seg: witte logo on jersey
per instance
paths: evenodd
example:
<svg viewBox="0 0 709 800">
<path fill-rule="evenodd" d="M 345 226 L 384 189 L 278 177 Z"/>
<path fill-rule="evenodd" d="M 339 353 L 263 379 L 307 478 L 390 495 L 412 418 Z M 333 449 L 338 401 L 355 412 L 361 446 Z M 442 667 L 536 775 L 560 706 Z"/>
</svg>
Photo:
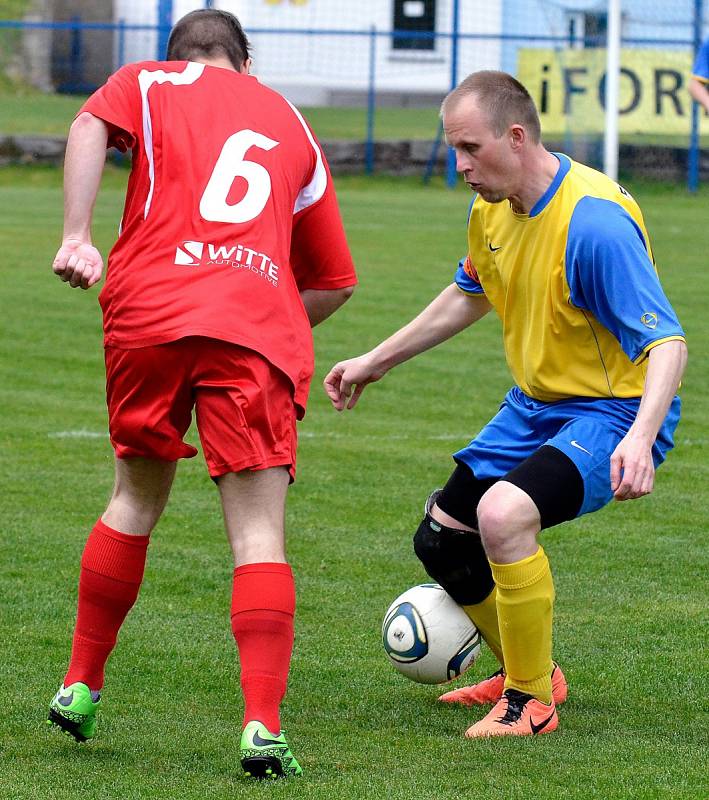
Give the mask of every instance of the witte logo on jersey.
<svg viewBox="0 0 709 800">
<path fill-rule="evenodd" d="M 219 245 L 194 241 L 185 241 L 180 245 L 176 246 L 174 265 L 198 267 L 203 266 L 227 266 L 236 269 L 245 269 L 254 274 L 265 279 L 274 286 L 278 286 L 279 268 L 267 254 L 259 252 L 242 244 Z"/>
<path fill-rule="evenodd" d="M 193 241 L 185 241 L 181 246 L 176 247 L 175 259 L 174 263 L 177 265 L 196 266 L 201 263 L 204 247 L 204 243 Z"/>
</svg>

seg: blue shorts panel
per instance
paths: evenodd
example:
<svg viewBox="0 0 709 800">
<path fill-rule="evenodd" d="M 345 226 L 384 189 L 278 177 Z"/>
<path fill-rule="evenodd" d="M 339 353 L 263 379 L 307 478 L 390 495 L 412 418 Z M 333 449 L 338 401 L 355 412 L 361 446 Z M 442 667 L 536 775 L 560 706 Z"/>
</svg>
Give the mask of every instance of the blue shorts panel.
<svg viewBox="0 0 709 800">
<path fill-rule="evenodd" d="M 468 465 L 478 479 L 501 478 L 544 445 L 554 446 L 566 454 L 578 468 L 584 483 L 584 500 L 578 516 L 597 510 L 607 504 L 612 498 L 610 483 L 610 457 L 634 421 L 639 405 L 639 399 L 609 399 L 581 398 L 553 403 L 546 403 L 530 398 L 515 386 L 506 396 L 497 414 L 469 445 L 454 454 L 454 460 Z M 667 453 L 673 446 L 673 435 L 680 416 L 680 399 L 675 397 L 653 447 L 653 459 L 656 467 L 664 461 Z"/>
</svg>

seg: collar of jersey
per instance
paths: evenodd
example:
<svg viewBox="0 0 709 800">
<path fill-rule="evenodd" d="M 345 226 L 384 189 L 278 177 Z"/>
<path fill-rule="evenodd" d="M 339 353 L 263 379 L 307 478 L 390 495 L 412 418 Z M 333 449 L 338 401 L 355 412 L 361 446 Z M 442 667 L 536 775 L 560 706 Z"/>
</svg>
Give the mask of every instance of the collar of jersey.
<svg viewBox="0 0 709 800">
<path fill-rule="evenodd" d="M 539 215 L 545 209 L 552 199 L 557 191 L 567 173 L 569 172 L 571 165 L 570 159 L 565 154 L 553 152 L 552 154 L 559 160 L 559 167 L 553 180 L 547 189 L 529 212 L 529 217 L 532 218 Z"/>
</svg>

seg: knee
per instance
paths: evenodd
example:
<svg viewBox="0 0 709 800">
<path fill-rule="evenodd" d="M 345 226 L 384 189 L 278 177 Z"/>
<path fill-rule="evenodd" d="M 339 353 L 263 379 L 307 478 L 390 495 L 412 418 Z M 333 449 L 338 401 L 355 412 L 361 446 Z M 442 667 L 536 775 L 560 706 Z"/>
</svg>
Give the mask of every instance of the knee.
<svg viewBox="0 0 709 800">
<path fill-rule="evenodd" d="M 486 492 L 478 506 L 478 520 L 481 539 L 487 552 L 492 553 L 520 538 L 536 534 L 539 530 L 539 514 L 531 498 L 514 485 L 499 482 Z"/>
<path fill-rule="evenodd" d="M 114 497 L 109 502 L 103 517 L 108 525 L 119 530 L 126 530 L 136 534 L 145 535 L 150 535 L 158 522 L 164 506 L 152 506 L 125 502 L 119 497 Z"/>
<path fill-rule="evenodd" d="M 157 523 L 168 500 L 176 465 L 174 462 L 164 462 L 151 459 L 139 458 L 117 459 L 115 481 L 112 495 L 105 513 L 104 518 L 107 524 L 120 530 L 149 534 Z"/>
<path fill-rule="evenodd" d="M 427 511 L 414 537 L 414 550 L 429 576 L 442 586 L 455 601 L 462 605 L 471 605 L 481 602 L 490 594 L 494 585 L 489 564 L 477 532 L 453 529 L 437 522 Z"/>
<path fill-rule="evenodd" d="M 510 526 L 510 514 L 508 510 L 503 508 L 492 498 L 487 499 L 484 497 L 481 501 L 478 508 L 478 521 L 481 538 L 486 548 L 490 545 L 497 543 L 504 537 Z"/>
<path fill-rule="evenodd" d="M 134 533 L 150 534 L 159 520 L 167 501 L 167 496 L 139 493 L 126 491 L 117 485 L 106 509 L 105 516 L 108 524 L 116 527 L 120 530 L 128 530 Z"/>
</svg>

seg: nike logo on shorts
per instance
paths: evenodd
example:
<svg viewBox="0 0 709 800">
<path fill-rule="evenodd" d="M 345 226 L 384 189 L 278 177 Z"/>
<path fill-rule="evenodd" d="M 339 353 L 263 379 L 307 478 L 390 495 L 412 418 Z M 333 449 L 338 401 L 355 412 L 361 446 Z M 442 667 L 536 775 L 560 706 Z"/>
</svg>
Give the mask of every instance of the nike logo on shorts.
<svg viewBox="0 0 709 800">
<path fill-rule="evenodd" d="M 571 446 L 572 446 L 580 450 L 581 450 L 591 456 L 593 455 L 592 453 L 580 444 L 575 440 L 571 440 L 570 442 Z"/>
</svg>

